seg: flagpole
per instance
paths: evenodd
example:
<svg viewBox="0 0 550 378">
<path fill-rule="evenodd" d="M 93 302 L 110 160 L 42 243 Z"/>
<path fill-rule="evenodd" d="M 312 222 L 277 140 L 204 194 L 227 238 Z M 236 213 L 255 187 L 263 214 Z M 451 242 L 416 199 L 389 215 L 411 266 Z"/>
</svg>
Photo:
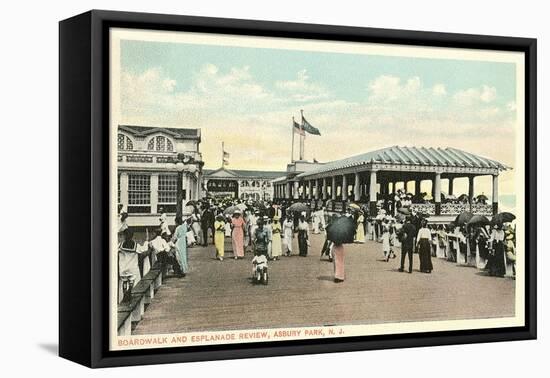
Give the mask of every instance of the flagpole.
<svg viewBox="0 0 550 378">
<path fill-rule="evenodd" d="M 295 121 L 293 116 L 292 119 L 292 123 L 291 127 L 292 133 L 292 139 L 291 156 L 291 163 L 294 162 L 294 136 L 295 132 L 294 127 Z"/>
<path fill-rule="evenodd" d="M 224 168 L 224 150 L 225 152 L 224 147 L 224 141 L 222 141 L 222 155 L 221 166 L 223 170 Z"/>
<path fill-rule="evenodd" d="M 301 119 L 302 117 L 301 124 L 301 128 L 302 132 L 300 135 L 300 160 L 303 160 L 304 158 L 305 137 L 304 127 L 303 109 L 301 109 Z"/>
</svg>

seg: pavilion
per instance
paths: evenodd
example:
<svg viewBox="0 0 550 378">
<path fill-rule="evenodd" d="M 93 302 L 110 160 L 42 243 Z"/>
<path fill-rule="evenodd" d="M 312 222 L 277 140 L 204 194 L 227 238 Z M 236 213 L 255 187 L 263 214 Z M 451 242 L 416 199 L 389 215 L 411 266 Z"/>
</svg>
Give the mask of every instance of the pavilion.
<svg viewBox="0 0 550 378">
<path fill-rule="evenodd" d="M 403 182 L 406 192 L 410 181 L 414 182 L 415 193 L 419 193 L 421 181 L 431 179 L 433 203 L 414 204 L 415 210 L 431 215 L 454 215 L 466 210 L 478 214 L 490 215 L 498 213 L 498 178 L 500 172 L 512 169 L 503 163 L 454 148 L 401 147 L 394 146 L 318 165 L 304 172 L 293 172 L 285 177 L 274 180 L 275 198 L 291 200 L 306 199 L 312 201 L 312 207 L 318 207 L 329 200 L 336 205 L 333 210 L 338 211 L 349 201 L 368 203 L 371 213 L 375 213 L 377 199 L 394 191 L 397 183 Z M 468 188 L 469 204 L 442 203 L 441 186 L 442 180 L 448 180 L 448 194 L 453 195 L 453 181 L 457 178 L 468 178 Z M 473 204 L 475 177 L 492 175 L 492 204 Z"/>
</svg>

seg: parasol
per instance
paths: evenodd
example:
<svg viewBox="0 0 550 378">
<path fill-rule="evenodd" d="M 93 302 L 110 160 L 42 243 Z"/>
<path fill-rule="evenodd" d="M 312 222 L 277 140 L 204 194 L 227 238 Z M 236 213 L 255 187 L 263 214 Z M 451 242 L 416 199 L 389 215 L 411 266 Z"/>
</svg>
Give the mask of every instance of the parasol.
<svg viewBox="0 0 550 378">
<path fill-rule="evenodd" d="M 475 198 L 479 201 L 488 201 L 488 197 L 486 195 L 482 194 L 480 195 L 479 195 Z"/>
<path fill-rule="evenodd" d="M 350 208 L 354 210 L 361 210 L 361 207 L 358 205 L 354 203 L 351 203 L 347 206 Z"/>
<path fill-rule="evenodd" d="M 455 220 L 455 224 L 460 226 L 465 224 L 469 222 L 472 218 L 474 216 L 472 213 L 468 212 L 463 212 L 457 216 Z"/>
<path fill-rule="evenodd" d="M 482 215 L 474 215 L 467 223 L 468 226 L 481 226 L 490 224 L 490 222 L 488 218 Z"/>
<path fill-rule="evenodd" d="M 401 214 L 406 215 L 410 215 L 411 213 L 409 208 L 407 207 L 402 207 L 398 209 L 398 212 Z"/>
<path fill-rule="evenodd" d="M 491 223 L 495 224 L 500 223 L 500 224 L 505 223 L 511 222 L 516 219 L 515 215 L 511 213 L 507 212 L 501 212 L 503 213 L 499 213 L 492 218 Z"/>
<path fill-rule="evenodd" d="M 301 212 L 310 210 L 310 209 L 306 204 L 299 202 L 297 202 L 290 206 L 287 210 L 293 212 Z"/>
<path fill-rule="evenodd" d="M 354 239 L 355 229 L 356 228 L 355 223 L 352 218 L 345 216 L 340 216 L 332 221 L 327 228 L 327 239 L 335 243 L 336 245 L 349 243 L 353 243 Z"/>
<path fill-rule="evenodd" d="M 232 206 L 228 207 L 222 212 L 226 215 L 232 215 L 236 211 L 240 211 L 242 210 L 238 207 L 240 206 Z"/>
<path fill-rule="evenodd" d="M 246 210 L 247 208 L 246 204 L 242 203 L 240 203 L 234 206 L 235 207 L 236 207 L 242 211 Z"/>
</svg>

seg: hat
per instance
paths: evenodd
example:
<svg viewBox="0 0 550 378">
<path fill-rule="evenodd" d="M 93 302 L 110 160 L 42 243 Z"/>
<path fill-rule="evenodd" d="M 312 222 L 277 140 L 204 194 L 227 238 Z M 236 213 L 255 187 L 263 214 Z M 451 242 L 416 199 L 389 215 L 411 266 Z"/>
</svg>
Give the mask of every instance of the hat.
<svg viewBox="0 0 550 378">
<path fill-rule="evenodd" d="M 241 210 L 240 209 L 236 209 L 233 213 L 234 214 L 241 214 Z"/>
<path fill-rule="evenodd" d="M 302 216 L 306 216 L 307 213 L 304 211 L 302 211 L 301 214 Z"/>
<path fill-rule="evenodd" d="M 280 220 L 280 217 L 278 215 L 274 215 L 273 220 L 276 221 Z"/>
</svg>

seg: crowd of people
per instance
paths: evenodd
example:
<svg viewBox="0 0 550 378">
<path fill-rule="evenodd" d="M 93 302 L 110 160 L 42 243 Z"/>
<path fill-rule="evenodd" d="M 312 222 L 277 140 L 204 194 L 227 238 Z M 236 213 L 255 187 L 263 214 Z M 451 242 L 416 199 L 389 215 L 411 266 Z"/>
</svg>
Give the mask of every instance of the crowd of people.
<svg viewBox="0 0 550 378">
<path fill-rule="evenodd" d="M 505 261 L 515 261 L 515 232 L 509 224 L 479 225 L 468 227 L 464 225 L 428 225 L 427 219 L 421 214 L 402 212 L 414 203 L 407 193 L 396 191 L 391 202 L 382 200 L 378 204 L 376 214 L 369 214 L 368 207 L 352 204 L 342 210 L 342 214 L 329 214 L 324 207 L 312 212 L 308 204 L 298 207 L 289 201 L 276 202 L 210 198 L 186 203 L 181 217 L 176 217 L 174 226 L 169 225 L 167 215 L 162 213 L 159 218 L 159 225 L 153 229 L 151 241 L 147 229 L 145 241 L 141 244 L 134 240 L 134 234 L 127 224 L 127 213 L 120 213 L 119 240 L 119 272 L 122 279 L 137 283 L 146 271 L 158 262 L 164 274 L 172 273 L 178 277 L 184 277 L 189 273 L 188 249 L 198 245 L 207 246 L 211 240 L 215 247 L 215 258 L 222 262 L 225 257 L 226 243 L 231 243 L 232 259 L 244 259 L 246 251 L 255 254 L 252 261 L 254 282 L 267 283 L 268 262 L 296 254 L 303 257 L 308 256 L 310 247 L 310 234 L 325 234 L 325 242 L 321 250 L 321 257 L 326 256 L 334 265 L 334 282 L 344 282 L 344 243 L 331 241 L 327 231 L 339 217 L 344 216 L 353 220 L 353 243 L 364 243 L 367 238 L 381 242 L 384 262 L 396 258 L 395 248 L 400 247 L 401 253 L 399 271 L 405 271 L 405 263 L 408 258 L 408 273 L 413 272 L 413 253 L 419 253 L 420 272 L 431 273 L 433 269 L 431 258 L 435 256 L 458 262 L 463 260 L 467 264 L 471 262 L 472 250 L 477 251 L 476 263 L 478 267 L 485 269 L 492 275 L 503 276 L 505 272 Z M 298 251 L 293 251 L 293 238 L 297 238 Z M 484 267 L 479 266 L 482 260 Z"/>
</svg>

